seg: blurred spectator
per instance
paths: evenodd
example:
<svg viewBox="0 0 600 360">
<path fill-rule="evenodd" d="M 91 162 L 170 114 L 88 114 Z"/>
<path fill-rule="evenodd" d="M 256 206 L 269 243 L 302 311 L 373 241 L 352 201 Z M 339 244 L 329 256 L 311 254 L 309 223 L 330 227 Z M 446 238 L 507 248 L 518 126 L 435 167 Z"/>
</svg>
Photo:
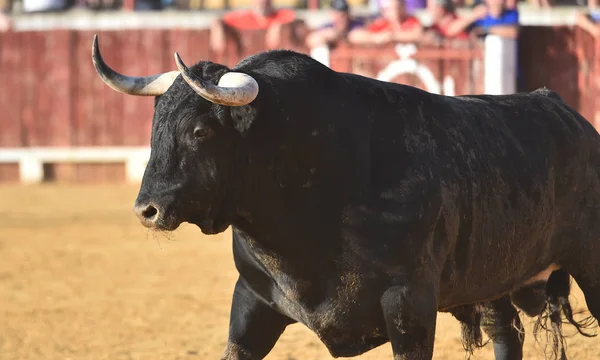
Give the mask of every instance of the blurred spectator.
<svg viewBox="0 0 600 360">
<path fill-rule="evenodd" d="M 423 33 L 423 27 L 417 18 L 406 13 L 405 4 L 405 0 L 382 0 L 382 16 L 376 19 L 367 26 L 353 30 L 349 34 L 349 41 L 354 44 L 384 44 L 392 42 L 414 42 L 420 39 Z"/>
<path fill-rule="evenodd" d="M 426 9 L 428 5 L 426 0 L 406 0 L 405 3 L 406 11 L 407 13 L 412 15 L 414 14 L 416 10 L 422 9 Z"/>
<path fill-rule="evenodd" d="M 350 31 L 364 25 L 364 23 L 361 19 L 353 18 L 350 13 L 350 8 L 346 0 L 333 0 L 331 4 L 331 21 L 325 25 L 313 31 L 307 36 L 306 43 L 309 48 L 313 48 L 324 45 L 332 46 L 342 40 L 345 40 Z"/>
<path fill-rule="evenodd" d="M 91 9 L 96 11 L 105 10 L 115 10 L 120 9 L 122 5 L 121 1 L 109 0 L 84 0 L 85 6 Z M 139 0 L 135 0 L 134 4 L 137 9 Z"/>
<path fill-rule="evenodd" d="M 470 14 L 460 18 L 452 23 L 449 27 L 448 31 L 452 33 L 464 30 L 468 31 L 472 29 L 475 33 L 481 35 L 494 34 L 502 37 L 511 38 L 518 38 L 519 20 L 518 10 L 507 8 L 505 4 L 505 0 L 485 0 L 484 4 L 477 5 Z"/>
<path fill-rule="evenodd" d="M 13 1 L 11 0 L 1 0 L 0 5 L 0 32 L 4 32 L 10 30 L 12 26 L 12 22 L 10 16 L 11 11 L 12 9 Z"/>
<path fill-rule="evenodd" d="M 538 1 L 539 2 L 541 0 L 506 0 L 505 3 L 505 8 L 510 9 L 516 9 L 518 1 L 525 2 L 527 1 L 532 2 Z M 484 0 L 471 0 L 472 4 L 468 5 L 472 8 L 474 8 L 477 6 L 485 3 Z M 550 0 L 545 0 L 548 1 Z"/>
<path fill-rule="evenodd" d="M 551 7 L 550 1 L 548 0 L 531 0 L 531 1 L 535 6 L 540 7 Z M 515 4 L 516 6 L 516 1 L 512 0 Z"/>
<path fill-rule="evenodd" d="M 588 13 L 578 13 L 576 19 L 577 25 L 587 31 L 596 38 L 600 38 L 600 8 L 598 8 L 598 0 L 589 0 L 588 5 Z"/>
<path fill-rule="evenodd" d="M 429 8 L 432 24 L 426 32 L 426 39 L 432 40 L 442 38 L 468 39 L 468 34 L 465 29 L 457 26 L 452 27 L 454 22 L 458 21 L 458 17 L 455 10 L 455 5 L 453 0 L 435 0 Z"/>
<path fill-rule="evenodd" d="M 2 12 L 0 12 L 0 32 L 4 32 L 10 30 L 12 25 L 11 18 L 6 14 Z"/>
<path fill-rule="evenodd" d="M 229 12 L 221 18 L 214 21 L 211 27 L 211 32 L 210 45 L 214 52 L 221 53 L 224 51 L 226 44 L 226 32 L 233 30 L 243 31 L 248 30 L 267 30 L 265 37 L 265 44 L 268 49 L 272 49 L 278 47 L 281 41 L 281 25 L 288 24 L 295 20 L 295 11 L 288 9 L 275 9 L 272 4 L 271 0 L 253 0 L 253 9 Z"/>
<path fill-rule="evenodd" d="M 7 15 L 11 13 L 12 9 L 13 1 L 11 0 L 0 0 L 0 13 Z"/>
<path fill-rule="evenodd" d="M 68 0 L 23 0 L 22 3 L 23 12 L 28 13 L 41 13 L 62 11 L 66 10 L 72 6 L 72 1 Z"/>
<path fill-rule="evenodd" d="M 137 11 L 158 10 L 162 10 L 163 8 L 163 4 L 162 0 L 135 0 L 134 3 L 134 10 Z"/>
<path fill-rule="evenodd" d="M 406 13 L 412 15 L 414 14 L 416 10 L 428 8 L 428 2 L 431 0 L 406 0 L 405 3 Z M 369 5 L 372 11 L 376 13 L 380 13 L 383 9 L 385 0 L 369 0 Z"/>
<path fill-rule="evenodd" d="M 172 6 L 174 8 L 182 10 L 194 10 L 205 9 L 206 4 L 206 0 L 163 0 L 163 6 L 166 7 Z M 230 0 L 223 0 L 222 5 L 223 3 L 223 9 L 230 9 Z"/>
</svg>

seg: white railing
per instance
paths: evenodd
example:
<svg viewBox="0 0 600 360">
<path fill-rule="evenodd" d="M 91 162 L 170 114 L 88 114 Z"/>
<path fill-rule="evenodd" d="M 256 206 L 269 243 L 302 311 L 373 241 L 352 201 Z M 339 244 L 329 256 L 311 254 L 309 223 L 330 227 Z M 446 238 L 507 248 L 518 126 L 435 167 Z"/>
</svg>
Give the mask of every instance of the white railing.
<svg viewBox="0 0 600 360">
<path fill-rule="evenodd" d="M 150 147 L 62 147 L 31 147 L 29 148 L 0 148 L 0 163 L 18 163 L 20 180 L 23 183 L 41 183 L 44 179 L 44 169 L 43 165 L 46 163 L 125 163 L 126 181 L 133 183 L 139 183 L 143 176 L 150 154 Z"/>
</svg>

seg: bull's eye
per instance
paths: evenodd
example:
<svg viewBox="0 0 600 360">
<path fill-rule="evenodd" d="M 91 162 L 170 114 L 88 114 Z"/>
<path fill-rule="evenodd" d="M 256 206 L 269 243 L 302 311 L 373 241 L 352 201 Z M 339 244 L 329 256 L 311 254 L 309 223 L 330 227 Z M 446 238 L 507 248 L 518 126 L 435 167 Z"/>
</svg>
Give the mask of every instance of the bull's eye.
<svg viewBox="0 0 600 360">
<path fill-rule="evenodd" d="M 201 127 L 196 127 L 194 130 L 193 134 L 196 139 L 200 139 L 205 137 L 209 135 L 210 134 L 210 130 L 209 128 Z"/>
</svg>

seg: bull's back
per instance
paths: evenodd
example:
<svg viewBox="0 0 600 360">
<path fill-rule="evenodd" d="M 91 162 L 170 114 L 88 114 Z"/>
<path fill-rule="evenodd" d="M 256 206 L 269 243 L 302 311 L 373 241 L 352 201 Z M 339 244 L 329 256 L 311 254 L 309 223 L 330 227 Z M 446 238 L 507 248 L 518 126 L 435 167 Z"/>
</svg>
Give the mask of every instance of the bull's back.
<svg viewBox="0 0 600 360">
<path fill-rule="evenodd" d="M 485 175 L 504 181 L 507 186 L 518 184 L 522 195 L 537 199 L 536 194 L 545 187 L 558 206 L 568 206 L 568 198 L 578 195 L 577 190 L 589 180 L 587 170 L 590 165 L 594 166 L 597 159 L 593 155 L 600 147 L 600 136 L 590 123 L 578 113 L 567 105 L 557 94 L 545 89 L 541 89 L 530 93 L 499 96 L 465 96 L 452 99 L 458 109 L 463 105 L 470 114 L 463 123 L 457 125 L 471 136 L 461 139 L 455 138 L 456 143 L 472 150 L 472 156 L 478 156 L 483 160 L 476 162 L 481 171 L 470 171 L 472 183 L 485 183 Z M 463 152 L 461 155 L 469 162 L 470 156 Z"/>
</svg>

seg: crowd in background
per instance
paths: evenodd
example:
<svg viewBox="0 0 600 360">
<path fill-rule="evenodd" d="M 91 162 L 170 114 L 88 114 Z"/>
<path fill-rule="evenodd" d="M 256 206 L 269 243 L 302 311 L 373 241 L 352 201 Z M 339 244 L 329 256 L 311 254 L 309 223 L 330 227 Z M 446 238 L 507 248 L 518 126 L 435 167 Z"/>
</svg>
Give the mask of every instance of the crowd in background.
<svg viewBox="0 0 600 360">
<path fill-rule="evenodd" d="M 457 15 L 456 8 L 466 6 L 465 0 L 371 0 L 376 7 L 375 16 L 361 17 L 353 16 L 350 6 L 345 0 L 330 0 L 330 22 L 310 32 L 307 37 L 307 46 L 312 47 L 328 44 L 333 45 L 341 40 L 354 44 L 383 44 L 391 42 L 406 42 L 425 41 L 442 38 L 466 38 L 470 36 L 484 36 L 492 33 L 505 37 L 514 38 L 518 36 L 519 16 L 517 8 L 517 0 L 470 0 L 470 11 L 461 16 Z M 236 30 L 263 29 L 267 31 L 265 40 L 267 48 L 276 48 L 280 41 L 280 28 L 296 19 L 295 10 L 287 8 L 276 8 L 270 0 L 252 0 L 252 8 L 230 11 L 213 22 L 211 29 L 211 46 L 215 52 L 223 51 L 227 32 Z M 0 30 L 10 29 L 10 15 L 13 1 L 21 1 L 23 13 L 55 12 L 80 7 L 96 10 L 120 9 L 123 0 L 0 0 Z M 586 1 L 586 10 L 579 13 L 577 17 L 577 24 L 595 36 L 600 38 L 600 15 L 599 0 L 565 0 L 575 2 Z M 193 3 L 205 0 L 133 0 L 135 11 L 163 9 L 167 7 L 191 8 Z M 427 10 L 432 21 L 430 26 L 424 27 L 414 15 L 415 10 Z M 535 6 L 548 7 L 561 0 L 530 0 Z"/>
<path fill-rule="evenodd" d="M 381 45 L 389 43 L 434 41 L 441 39 L 466 39 L 471 36 L 480 37 L 493 34 L 506 38 L 517 39 L 519 31 L 519 15 L 516 0 L 481 0 L 476 2 L 469 11 L 460 16 L 456 12 L 457 0 L 377 0 L 378 8 L 374 16 L 360 17 L 353 15 L 350 7 L 346 0 L 331 0 L 329 22 L 322 26 L 311 30 L 306 39 L 307 47 L 312 48 L 324 45 L 334 46 L 341 41 L 357 45 Z M 281 26 L 294 20 L 295 16 L 291 9 L 276 9 L 270 0 L 253 0 L 253 8 L 227 13 L 213 22 L 211 30 L 211 46 L 216 53 L 224 51 L 225 37 L 228 31 L 258 29 L 266 29 L 265 48 L 270 49 L 278 47 L 280 39 Z M 596 23 L 599 17 L 594 17 L 594 12 L 590 12 L 591 16 L 587 14 L 578 16 L 578 21 L 596 35 L 600 28 Z M 424 9 L 430 14 L 431 23 L 425 27 L 414 14 L 415 9 Z"/>
<path fill-rule="evenodd" d="M 312 31 L 306 39 L 310 48 L 321 45 L 332 45 L 343 38 L 351 44 L 364 45 L 373 45 L 397 42 L 417 42 L 430 41 L 443 38 L 466 39 L 469 35 L 482 36 L 491 33 L 510 38 L 516 38 L 518 34 L 519 20 L 516 6 L 507 4 L 507 0 L 486 0 L 482 3 L 476 5 L 467 15 L 457 16 L 454 0 L 432 0 L 425 6 L 430 14 L 431 22 L 430 26 L 425 26 L 410 12 L 406 0 L 380 0 L 380 15 L 370 18 L 357 19 L 352 17 L 345 0 L 334 0 L 332 4 L 332 11 L 331 22 L 323 27 Z"/>
<path fill-rule="evenodd" d="M 21 3 L 24 12 L 52 12 L 66 10 L 81 7 L 96 10 L 115 10 L 123 7 L 123 0 L 0 0 L 0 11 L 7 13 L 11 12 L 12 5 L 16 2 Z M 172 7 L 180 9 L 204 9 L 206 6 L 206 0 L 133 0 L 134 10 L 142 11 L 145 10 L 160 10 Z M 598 7 L 600 0 L 507 0 L 507 8 L 515 8 L 517 2 L 528 2 L 537 7 L 548 7 L 564 5 L 568 5 L 587 6 L 593 13 Z M 406 0 L 405 6 L 408 13 L 412 13 L 416 10 L 428 8 L 430 0 Z M 452 0 L 455 6 L 459 7 L 470 6 L 476 6 L 484 1 L 482 0 Z M 375 8 L 373 9 L 381 8 L 385 0 L 364 0 Z M 231 7 L 231 0 L 223 0 L 223 7 L 227 9 Z M 304 0 L 299 3 L 307 4 L 309 0 Z"/>
<path fill-rule="evenodd" d="M 588 12 L 586 13 L 582 12 L 578 13 L 577 20 L 577 24 L 588 31 L 596 38 L 600 38 L 600 0 L 588 0 Z"/>
</svg>

